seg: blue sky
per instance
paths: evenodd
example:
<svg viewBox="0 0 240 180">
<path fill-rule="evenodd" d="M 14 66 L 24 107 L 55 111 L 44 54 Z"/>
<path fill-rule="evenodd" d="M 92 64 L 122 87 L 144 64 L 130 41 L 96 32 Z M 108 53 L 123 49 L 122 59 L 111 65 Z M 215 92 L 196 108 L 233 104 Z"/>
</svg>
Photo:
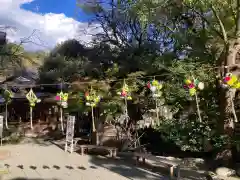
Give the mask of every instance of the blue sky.
<svg viewBox="0 0 240 180">
<path fill-rule="evenodd" d="M 76 6 L 76 0 L 35 0 L 35 1 L 21 5 L 21 8 L 25 10 L 28 10 L 37 13 L 45 14 L 50 13 L 60 14 L 61 13 L 65 14 L 66 16 L 77 20 L 78 21 L 82 22 L 86 22 L 90 20 L 91 16 L 88 15 L 83 12 L 80 8 Z"/>
<path fill-rule="evenodd" d="M 95 34 L 102 32 L 99 24 L 95 22 L 89 25 L 88 21 L 93 18 L 81 11 L 81 9 L 76 7 L 76 0 L 0 0 L 1 3 L 0 8 L 0 25 L 4 25 L 8 27 L 13 27 L 7 33 L 7 37 L 9 42 L 19 43 L 23 39 L 30 36 L 30 38 L 27 38 L 27 42 L 22 43 L 26 50 L 32 51 L 45 50 L 49 50 L 53 48 L 58 44 L 69 39 L 77 39 L 83 44 L 87 45 L 91 45 L 92 40 Z"/>
</svg>

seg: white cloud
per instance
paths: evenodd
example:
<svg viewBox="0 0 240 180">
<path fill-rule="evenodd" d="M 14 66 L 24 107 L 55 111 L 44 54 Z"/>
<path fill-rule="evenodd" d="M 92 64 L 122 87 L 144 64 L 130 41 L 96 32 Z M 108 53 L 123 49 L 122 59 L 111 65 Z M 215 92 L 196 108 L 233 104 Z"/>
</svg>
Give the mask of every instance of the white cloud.
<svg viewBox="0 0 240 180">
<path fill-rule="evenodd" d="M 28 37 L 32 34 L 31 38 L 29 40 L 35 43 L 24 43 L 25 48 L 28 50 L 37 50 L 50 49 L 54 47 L 58 43 L 68 39 L 75 38 L 79 39 L 82 42 L 88 44 L 92 38 L 92 34 L 97 34 L 100 30 L 100 28 L 93 28 L 88 26 L 88 23 L 83 23 L 76 21 L 72 18 L 67 17 L 63 14 L 57 14 L 49 13 L 44 15 L 31 12 L 20 8 L 21 4 L 33 2 L 35 0 L 0 0 L 0 26 L 10 26 L 15 28 L 15 31 L 11 30 L 8 30 L 8 39 L 12 42 L 20 42 L 21 39 Z"/>
</svg>

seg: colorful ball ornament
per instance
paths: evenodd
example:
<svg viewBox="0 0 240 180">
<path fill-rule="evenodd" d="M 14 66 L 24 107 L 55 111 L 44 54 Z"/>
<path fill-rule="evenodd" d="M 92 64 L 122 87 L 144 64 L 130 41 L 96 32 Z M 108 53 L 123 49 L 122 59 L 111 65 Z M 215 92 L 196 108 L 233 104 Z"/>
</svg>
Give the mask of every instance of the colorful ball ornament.
<svg viewBox="0 0 240 180">
<path fill-rule="evenodd" d="M 223 78 L 222 83 L 222 87 L 227 88 L 232 88 L 236 89 L 240 88 L 240 82 L 238 80 L 237 76 L 236 76 L 231 73 L 227 73 L 225 77 Z"/>
<path fill-rule="evenodd" d="M 88 92 L 85 92 L 86 105 L 89 106 L 94 107 L 99 103 L 101 98 L 100 97 L 100 96 L 95 94 L 97 93 L 93 90 L 89 91 L 91 92 L 86 91 Z"/>
<path fill-rule="evenodd" d="M 198 88 L 199 90 L 203 90 L 204 88 L 204 83 L 203 82 L 199 82 L 198 84 Z"/>
<path fill-rule="evenodd" d="M 120 93 L 119 91 L 117 94 L 120 95 L 121 98 L 127 98 L 127 100 L 132 100 L 131 94 L 128 86 L 125 82 L 122 88 Z"/>
<path fill-rule="evenodd" d="M 192 81 L 193 80 L 187 79 L 185 81 L 184 79 L 185 86 L 184 84 L 184 88 L 189 90 L 189 92 L 190 96 L 194 96 L 196 93 L 198 88 L 198 90 L 203 90 L 204 88 L 204 83 L 202 82 L 200 82 L 196 79 Z"/>
<path fill-rule="evenodd" d="M 61 91 L 62 92 L 58 93 L 57 92 L 56 99 L 58 102 L 58 104 L 64 108 L 67 108 L 68 106 L 68 102 L 67 104 L 68 98 L 68 93 L 64 93 Z"/>
<path fill-rule="evenodd" d="M 61 99 L 61 98 L 58 94 L 56 97 L 57 102 L 58 101 L 62 100 Z"/>
<path fill-rule="evenodd" d="M 162 94 L 163 93 L 159 90 L 161 90 L 163 86 L 159 81 L 155 80 L 151 81 L 147 83 L 148 90 L 149 88 L 152 93 L 152 96 L 155 97 L 160 97 Z"/>
</svg>

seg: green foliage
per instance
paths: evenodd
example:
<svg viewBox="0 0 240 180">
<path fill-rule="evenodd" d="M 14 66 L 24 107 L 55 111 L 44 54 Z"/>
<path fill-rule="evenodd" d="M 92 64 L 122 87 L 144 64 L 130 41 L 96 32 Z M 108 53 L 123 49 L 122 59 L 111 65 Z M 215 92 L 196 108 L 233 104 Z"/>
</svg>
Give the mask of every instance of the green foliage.
<svg viewBox="0 0 240 180">
<path fill-rule="evenodd" d="M 79 5 L 84 11 L 92 15 L 95 22 L 101 25 L 103 32 L 96 35 L 93 40 L 94 46 L 86 48 L 75 40 L 69 40 L 59 45 L 46 57 L 43 65 L 40 69 L 40 76 L 41 82 L 71 81 L 75 80 L 80 83 L 71 89 L 72 96 L 85 91 L 90 85 L 100 92 L 102 98 L 99 104 L 101 118 L 113 123 L 115 118 L 123 113 L 125 102 L 119 97 L 118 93 L 121 89 L 124 81 L 128 84 L 133 100 L 128 101 L 128 111 L 132 120 L 141 120 L 143 114 L 148 112 L 155 108 L 154 104 L 145 86 L 146 82 L 155 78 L 163 83 L 163 94 L 161 98 L 161 106 L 168 107 L 173 115 L 172 119 L 163 119 L 157 130 L 162 132 L 165 139 L 173 142 L 184 150 L 197 151 L 202 151 L 209 141 L 213 148 L 220 148 L 230 141 L 228 138 L 218 133 L 219 119 L 219 91 L 216 80 L 217 71 L 214 67 L 219 65 L 218 60 L 229 41 L 238 34 L 236 2 L 214 0 L 208 1 L 187 0 L 181 1 L 119 0 L 102 2 L 90 1 Z M 205 84 L 204 90 L 198 92 L 199 104 L 203 122 L 200 124 L 196 111 L 196 102 L 183 87 L 183 79 L 194 77 Z M 85 101 L 83 95 L 77 95 L 77 99 L 69 103 L 69 111 L 80 111 L 85 112 L 89 110 L 85 105 Z M 155 118 L 156 113 L 151 116 Z"/>
<path fill-rule="evenodd" d="M 46 53 L 44 52 L 37 52 L 33 53 L 33 52 L 26 52 L 22 44 L 7 43 L 1 50 L 0 55 L 0 65 L 1 75 L 6 76 L 13 74 L 18 71 L 27 68 L 31 69 L 32 68 L 37 68 L 42 64 L 43 60 L 43 59 L 46 55 Z"/>
<path fill-rule="evenodd" d="M 71 81 L 75 76 L 75 78 L 80 76 L 84 73 L 80 71 L 83 65 L 83 60 L 81 59 L 76 59 L 70 58 L 63 56 L 58 55 L 56 56 L 50 56 L 46 58 L 43 65 L 40 69 L 40 78 L 42 82 L 46 82 L 51 83 L 59 81 Z"/>
<path fill-rule="evenodd" d="M 213 129 L 211 129 L 211 128 L 207 122 L 203 122 L 201 123 L 198 121 L 193 120 L 195 119 L 190 119 L 186 121 L 180 121 L 176 119 L 171 119 L 173 120 L 164 120 L 162 124 L 156 129 L 161 132 L 162 132 L 162 138 L 165 140 L 173 142 L 178 146 L 184 151 L 199 152 L 204 152 L 206 147 L 210 145 L 211 150 L 216 150 L 228 144 L 229 140 L 228 136 L 219 134 Z"/>
<path fill-rule="evenodd" d="M 172 119 L 169 123 L 169 121 L 165 124 L 161 124 L 161 127 L 159 127 L 159 131 L 164 132 L 163 134 L 163 138 L 174 142 L 184 151 L 188 150 L 191 151 L 203 151 L 203 145 L 204 139 L 206 139 L 210 138 L 210 134 L 211 130 L 209 126 L 205 123 L 200 123 L 196 121 L 194 121 L 180 122 L 175 120 L 173 123 Z"/>
</svg>

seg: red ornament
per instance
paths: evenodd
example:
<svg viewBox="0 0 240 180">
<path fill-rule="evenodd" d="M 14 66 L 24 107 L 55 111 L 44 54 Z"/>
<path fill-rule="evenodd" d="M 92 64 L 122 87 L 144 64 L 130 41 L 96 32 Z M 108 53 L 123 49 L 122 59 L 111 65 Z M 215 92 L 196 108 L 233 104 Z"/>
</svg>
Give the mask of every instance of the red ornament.
<svg viewBox="0 0 240 180">
<path fill-rule="evenodd" d="M 85 92 L 84 96 L 87 97 L 89 96 L 89 92 Z"/>
<path fill-rule="evenodd" d="M 151 85 L 149 81 L 147 84 L 148 89 L 149 88 L 150 90 Z"/>
<path fill-rule="evenodd" d="M 188 86 L 190 89 L 195 87 L 193 83 L 190 83 L 192 84 L 188 84 L 190 85 Z"/>
<path fill-rule="evenodd" d="M 224 78 L 224 81 L 227 82 L 232 79 L 230 78 L 232 77 L 228 76 Z"/>
<path fill-rule="evenodd" d="M 61 99 L 61 97 L 57 95 L 56 98 L 57 101 L 60 101 Z"/>
<path fill-rule="evenodd" d="M 186 85 L 184 85 L 183 88 L 186 89 L 189 87 Z"/>
<path fill-rule="evenodd" d="M 121 96 L 125 97 L 127 95 L 126 91 L 122 91 L 121 94 Z"/>
</svg>

